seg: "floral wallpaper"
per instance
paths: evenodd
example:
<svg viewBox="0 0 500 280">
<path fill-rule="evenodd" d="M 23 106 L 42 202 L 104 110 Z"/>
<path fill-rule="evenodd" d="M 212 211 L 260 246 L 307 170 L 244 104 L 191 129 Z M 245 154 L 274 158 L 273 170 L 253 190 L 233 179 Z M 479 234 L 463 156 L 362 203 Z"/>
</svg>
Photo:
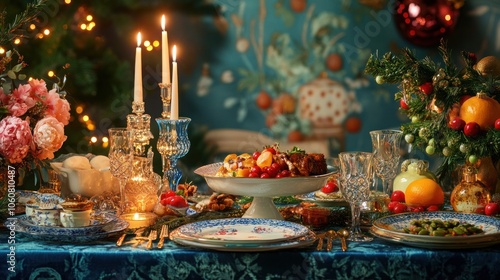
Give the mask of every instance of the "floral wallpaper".
<svg viewBox="0 0 500 280">
<path fill-rule="evenodd" d="M 315 0 L 218 0 L 213 2 L 221 7 L 219 17 L 211 23 L 215 26 L 218 36 L 205 46 L 210 53 L 201 54 L 188 76 L 182 80 L 181 107 L 192 118 L 194 123 L 205 125 L 211 129 L 228 128 L 251 130 L 273 137 L 279 142 L 307 141 L 313 139 L 325 139 L 332 154 L 345 150 L 372 150 L 368 131 L 396 127 L 407 120 L 398 111 L 399 104 L 394 101 L 394 88 L 377 84 L 371 77 L 364 74 L 365 63 L 372 53 L 383 53 L 405 47 L 417 50 L 420 56 L 437 56 L 436 48 L 425 48 L 414 45 L 401 36 L 395 25 L 393 1 L 375 0 L 341 0 L 337 1 Z M 500 34 L 496 31 L 499 24 L 500 4 L 483 1 L 467 1 L 461 9 L 457 26 L 447 38 L 450 46 L 457 54 L 463 49 L 475 52 L 478 57 L 500 54 Z M 464 35 L 470 36 L 470 40 L 464 40 Z M 215 44 L 216 48 L 207 46 Z"/>
</svg>

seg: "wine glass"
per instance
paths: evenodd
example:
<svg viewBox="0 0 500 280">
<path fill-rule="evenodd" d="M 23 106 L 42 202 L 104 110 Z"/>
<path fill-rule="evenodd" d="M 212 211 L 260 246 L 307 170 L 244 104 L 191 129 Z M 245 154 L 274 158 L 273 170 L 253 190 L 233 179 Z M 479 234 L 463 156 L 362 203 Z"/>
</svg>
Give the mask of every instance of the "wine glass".
<svg viewBox="0 0 500 280">
<path fill-rule="evenodd" d="M 109 135 L 110 149 L 108 155 L 110 162 L 110 171 L 113 176 L 118 179 L 120 187 L 120 195 L 121 199 L 120 206 L 120 213 L 124 213 L 125 209 L 124 208 L 125 204 L 124 197 L 124 190 L 126 183 L 132 174 L 133 168 L 133 154 L 134 150 L 133 145 L 133 136 L 132 131 L 128 130 L 125 128 L 108 128 Z"/>
<path fill-rule="evenodd" d="M 368 201 L 370 194 L 370 185 L 373 178 L 372 173 L 372 153 L 362 152 L 343 152 L 339 154 L 340 166 L 339 187 L 345 200 L 351 205 L 351 221 L 350 234 L 347 240 L 354 241 L 372 241 L 372 238 L 363 234 L 360 227 L 360 218 L 361 206 L 363 202 Z"/>
<path fill-rule="evenodd" d="M 389 195 L 391 191 L 390 184 L 397 174 L 398 169 L 397 169 L 400 157 L 400 142 L 402 135 L 402 131 L 398 130 L 376 130 L 374 131 L 370 131 L 370 135 L 372 140 L 373 154 L 373 165 L 375 173 L 382 181 L 382 189 L 383 195 Z"/>
</svg>

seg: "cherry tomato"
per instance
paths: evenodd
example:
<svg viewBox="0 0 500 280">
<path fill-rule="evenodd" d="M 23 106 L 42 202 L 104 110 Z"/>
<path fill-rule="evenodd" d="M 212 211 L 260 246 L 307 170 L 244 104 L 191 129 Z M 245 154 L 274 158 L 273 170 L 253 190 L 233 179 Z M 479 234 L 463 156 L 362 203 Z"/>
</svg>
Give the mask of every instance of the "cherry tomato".
<svg viewBox="0 0 500 280">
<path fill-rule="evenodd" d="M 273 148 L 273 147 L 269 147 L 264 150 L 266 150 L 270 152 L 274 155 L 277 153 L 276 149 Z"/>
<path fill-rule="evenodd" d="M 248 177 L 251 178 L 260 178 L 260 174 L 255 172 L 250 172 Z"/>
<path fill-rule="evenodd" d="M 394 213 L 398 214 L 399 213 L 403 213 L 408 211 L 407 205 L 402 203 L 398 203 L 398 204 L 394 206 Z"/>
<path fill-rule="evenodd" d="M 289 170 L 285 169 L 286 170 L 283 170 L 279 173 L 283 176 L 281 177 L 289 177 L 291 176 L 291 172 Z"/>
<path fill-rule="evenodd" d="M 405 196 L 404 192 L 400 190 L 395 190 L 391 195 L 391 201 L 405 202 Z"/>
<path fill-rule="evenodd" d="M 272 177 L 268 174 L 270 173 L 264 172 L 262 174 L 261 172 L 260 178 L 267 178 L 265 179 L 270 178 Z"/>
<path fill-rule="evenodd" d="M 484 213 L 489 216 L 492 216 L 497 214 L 500 213 L 500 206 L 499 204 L 494 202 L 491 202 L 487 204 L 484 209 Z"/>
<path fill-rule="evenodd" d="M 321 191 L 325 193 L 329 193 L 336 192 L 338 191 L 338 187 L 336 183 L 333 181 L 329 181 L 322 187 Z"/>
<path fill-rule="evenodd" d="M 262 152 L 256 151 L 252 154 L 252 158 L 255 160 L 257 160 L 261 153 Z"/>
<path fill-rule="evenodd" d="M 280 164 L 276 162 L 273 162 L 271 166 L 277 170 L 280 171 L 282 170 L 282 168 Z"/>
<path fill-rule="evenodd" d="M 432 205 L 426 208 L 428 209 L 425 210 L 430 211 L 432 212 L 433 211 L 438 211 L 439 209 L 440 208 L 436 205 Z"/>
<path fill-rule="evenodd" d="M 175 195 L 177 196 L 173 196 L 169 202 L 169 206 L 170 205 L 177 208 L 181 208 L 188 207 L 188 204 L 186 200 L 181 196 Z"/>
<path fill-rule="evenodd" d="M 394 207 L 399 204 L 401 203 L 397 201 L 392 201 L 390 202 L 389 202 L 388 206 L 388 210 L 392 213 L 394 213 Z"/>
<path fill-rule="evenodd" d="M 252 166 L 250 170 L 250 173 L 255 173 L 259 175 L 260 175 L 262 171 L 260 167 L 256 165 L 254 166 Z"/>
<path fill-rule="evenodd" d="M 425 211 L 425 207 L 421 206 L 416 206 L 418 207 L 411 207 L 410 210 L 412 212 L 423 212 Z"/>
<path fill-rule="evenodd" d="M 170 190 L 169 191 L 163 192 L 160 196 L 160 201 L 168 197 L 171 197 L 176 195 L 176 193 L 174 191 Z"/>
<path fill-rule="evenodd" d="M 274 166 L 270 166 L 267 171 L 271 178 L 277 177 L 275 176 L 280 172 L 278 168 L 277 170 Z"/>
</svg>

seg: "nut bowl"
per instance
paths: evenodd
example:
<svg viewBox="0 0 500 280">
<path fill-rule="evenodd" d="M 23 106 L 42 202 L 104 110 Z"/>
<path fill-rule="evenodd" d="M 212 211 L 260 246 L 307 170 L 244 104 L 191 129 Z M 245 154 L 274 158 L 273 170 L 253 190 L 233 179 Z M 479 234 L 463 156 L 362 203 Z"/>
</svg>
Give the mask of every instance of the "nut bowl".
<svg viewBox="0 0 500 280">
<path fill-rule="evenodd" d="M 215 174 L 224 163 L 220 162 L 203 166 L 196 169 L 194 173 L 204 177 L 209 187 L 215 192 L 229 194 L 247 196 L 253 197 L 252 204 L 242 217 L 249 218 L 267 218 L 283 220 L 283 218 L 276 207 L 273 201 L 273 197 L 303 194 L 318 190 L 324 185 L 329 177 L 338 171 L 336 167 L 328 166 L 328 173 L 314 176 L 303 176 L 276 178 L 269 178 L 265 179 L 259 178 L 227 177 L 217 177 Z"/>
</svg>

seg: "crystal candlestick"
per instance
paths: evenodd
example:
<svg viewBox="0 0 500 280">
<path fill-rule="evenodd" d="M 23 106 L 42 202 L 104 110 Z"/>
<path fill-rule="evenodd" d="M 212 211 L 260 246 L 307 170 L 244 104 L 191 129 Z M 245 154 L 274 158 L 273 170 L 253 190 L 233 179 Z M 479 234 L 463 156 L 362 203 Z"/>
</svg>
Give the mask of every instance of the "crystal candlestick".
<svg viewBox="0 0 500 280">
<path fill-rule="evenodd" d="M 161 91 L 160 94 L 161 94 L 162 106 L 163 109 L 161 114 L 163 119 L 170 119 L 171 103 L 171 84 L 158 83 Z"/>
<path fill-rule="evenodd" d="M 188 137 L 187 128 L 191 120 L 190 118 L 182 118 L 182 117 L 177 120 L 173 120 L 162 118 L 158 118 L 156 119 L 159 129 L 159 137 L 157 143 L 157 151 L 162 155 L 163 177 L 163 188 L 168 185 L 171 190 L 176 191 L 178 183 L 182 176 L 182 173 L 177 166 L 178 159 L 186 155 L 190 148 L 190 142 Z"/>
<path fill-rule="evenodd" d="M 127 115 L 127 129 L 132 131 L 133 143 L 134 151 L 134 155 L 143 157 L 146 156 L 146 146 L 149 145 L 149 141 L 153 138 L 153 136 L 150 130 L 150 115 L 144 113 L 144 102 L 135 102 L 135 100 L 132 104 L 132 110 L 133 114 Z"/>
</svg>

